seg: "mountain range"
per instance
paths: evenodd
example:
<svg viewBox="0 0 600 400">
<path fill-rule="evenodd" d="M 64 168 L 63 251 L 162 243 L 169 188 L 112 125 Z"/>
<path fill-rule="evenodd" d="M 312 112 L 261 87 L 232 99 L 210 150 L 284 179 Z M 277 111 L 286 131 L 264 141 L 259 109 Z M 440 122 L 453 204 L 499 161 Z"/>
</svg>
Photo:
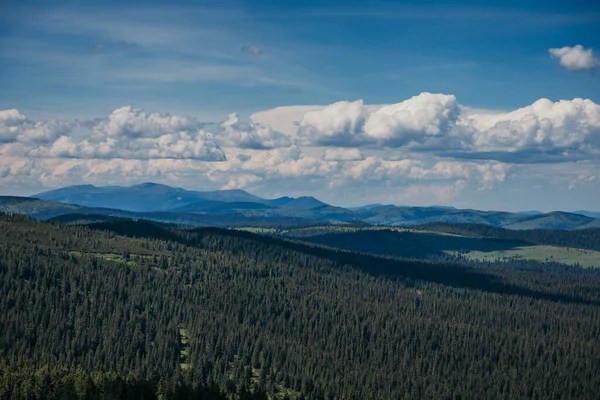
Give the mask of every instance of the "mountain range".
<svg viewBox="0 0 600 400">
<path fill-rule="evenodd" d="M 0 196 L 0 211 L 26 214 L 39 219 L 52 219 L 65 222 L 116 219 L 143 219 L 181 225 L 202 226 L 303 226 L 329 224 L 411 226 L 436 222 L 477 223 L 512 229 L 558 229 L 569 230 L 600 227 L 600 219 L 595 218 L 600 214 L 586 211 L 571 213 L 558 211 L 549 213 L 486 211 L 439 206 L 419 207 L 374 204 L 352 208 L 344 208 L 327 204 L 313 197 L 282 197 L 274 199 L 265 199 L 242 190 L 193 191 L 150 182 L 132 186 L 118 186 L 98 187 L 91 185 L 70 186 L 37 194 L 31 197 Z"/>
<path fill-rule="evenodd" d="M 127 187 L 119 186 L 98 187 L 91 185 L 70 186 L 37 194 L 32 197 L 47 201 L 75 204 L 90 207 L 112 208 L 128 211 L 140 212 L 178 210 L 184 211 L 185 207 L 190 207 L 188 211 L 194 211 L 194 205 L 198 203 L 213 202 L 213 207 L 218 203 L 234 203 L 257 204 L 294 207 L 305 209 L 315 208 L 326 204 L 312 197 L 302 197 L 298 198 L 282 197 L 277 199 L 267 200 L 238 189 L 230 190 L 204 191 L 191 191 L 150 182 Z M 201 210 L 204 205 L 197 205 Z"/>
</svg>

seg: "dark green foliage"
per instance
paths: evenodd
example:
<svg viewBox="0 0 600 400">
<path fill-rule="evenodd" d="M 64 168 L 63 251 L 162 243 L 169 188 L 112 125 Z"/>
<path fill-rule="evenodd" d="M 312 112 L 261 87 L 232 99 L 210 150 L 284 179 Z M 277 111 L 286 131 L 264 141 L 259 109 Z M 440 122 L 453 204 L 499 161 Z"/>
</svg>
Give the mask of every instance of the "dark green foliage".
<svg viewBox="0 0 600 400">
<path fill-rule="evenodd" d="M 600 276 L 590 273 L 543 271 L 530 268 L 386 259 L 323 248 L 240 232 L 220 229 L 172 230 L 146 223 L 109 222 L 88 227 L 41 223 L 21 216 L 0 215 L 0 355 L 8 361 L 0 366 L 3 395 L 19 390 L 13 398 L 36 398 L 23 390 L 34 390 L 39 372 L 49 367 L 50 382 L 65 382 L 64 399 L 74 388 L 85 394 L 89 387 L 100 388 L 98 376 L 111 380 L 109 386 L 148 391 L 148 397 L 189 398 L 191 392 L 217 386 L 230 398 L 299 398 L 300 393 L 310 399 L 486 398 L 595 399 L 600 391 Z"/>
<path fill-rule="evenodd" d="M 96 372 L 89 372 L 80 367 L 56 367 L 44 366 L 37 369 L 28 363 L 11 360 L 0 360 L 0 398 L 5 399 L 72 400 L 112 400 L 116 399 L 147 400 L 226 400 L 230 398 L 215 383 L 206 385 L 198 384 L 193 386 L 185 381 L 181 376 L 174 376 L 170 379 L 165 378 L 149 380 L 132 374 L 125 376 L 114 373 Z M 264 400 L 264 395 L 259 389 L 253 392 L 245 390 L 239 400 Z"/>
<path fill-rule="evenodd" d="M 572 231 L 543 229 L 523 230 L 512 230 L 481 224 L 436 223 L 413 227 L 412 229 L 442 232 L 473 237 L 489 238 L 512 241 L 517 241 L 534 244 L 554 245 L 559 246 L 579 248 L 600 251 L 600 229 L 596 228 L 592 229 L 584 229 Z"/>
</svg>

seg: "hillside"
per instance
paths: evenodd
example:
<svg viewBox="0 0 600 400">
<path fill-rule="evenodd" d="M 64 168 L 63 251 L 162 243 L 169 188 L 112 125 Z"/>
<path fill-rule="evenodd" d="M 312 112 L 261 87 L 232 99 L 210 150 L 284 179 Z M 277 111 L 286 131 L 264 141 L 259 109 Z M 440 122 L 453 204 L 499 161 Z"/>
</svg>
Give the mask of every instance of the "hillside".
<svg viewBox="0 0 600 400">
<path fill-rule="evenodd" d="M 550 273 L 516 268 L 478 267 L 445 263 L 387 259 L 328 249 L 237 231 L 206 228 L 191 230 L 173 230 L 143 222 L 118 221 L 82 226 L 59 226 L 15 216 L 0 216 L 0 303 L 0 346 L 8 360 L 19 358 L 22 367 L 8 367 L 10 381 L 0 380 L 0 389 L 45 373 L 26 371 L 61 368 L 66 378 L 65 365 L 79 369 L 78 376 L 90 376 L 85 387 L 101 384 L 105 371 L 142 382 L 159 382 L 172 398 L 192 398 L 174 392 L 212 382 L 231 395 L 246 387 L 274 398 L 417 398 L 551 398 L 568 396 L 592 400 L 600 388 L 598 380 L 584 378 L 597 374 L 597 365 L 581 355 L 600 353 L 596 339 L 600 318 L 600 275 L 576 269 Z M 62 381 L 61 385 L 76 385 L 74 376 Z M 517 375 L 509 373 L 515 369 L 527 372 Z M 179 382 L 174 386 L 164 386 L 166 381 Z"/>
<path fill-rule="evenodd" d="M 584 229 L 569 231 L 546 229 L 522 230 L 514 230 L 502 228 L 481 224 L 461 224 L 433 223 L 420 226 L 411 227 L 415 230 L 427 232 L 435 232 L 477 238 L 483 238 L 508 240 L 545 245 L 555 245 L 565 247 L 570 247 L 595 250 L 600 251 L 600 229 Z"/>
<path fill-rule="evenodd" d="M 283 237 L 350 251 L 394 257 L 407 257 L 430 260 L 446 260 L 450 256 L 480 261 L 500 261 L 509 263 L 517 259 L 524 260 L 549 261 L 569 265 L 600 268 L 600 230 L 557 231 L 551 230 L 517 231 L 493 227 L 487 225 L 438 223 L 407 228 L 341 227 L 313 227 L 284 230 L 276 234 Z"/>
<path fill-rule="evenodd" d="M 534 229 L 557 229 L 570 230 L 585 227 L 595 220 L 592 218 L 581 215 L 562 212 L 552 212 L 547 214 L 541 214 L 535 215 L 528 219 L 503 226 L 509 229 L 523 230 Z"/>
</svg>

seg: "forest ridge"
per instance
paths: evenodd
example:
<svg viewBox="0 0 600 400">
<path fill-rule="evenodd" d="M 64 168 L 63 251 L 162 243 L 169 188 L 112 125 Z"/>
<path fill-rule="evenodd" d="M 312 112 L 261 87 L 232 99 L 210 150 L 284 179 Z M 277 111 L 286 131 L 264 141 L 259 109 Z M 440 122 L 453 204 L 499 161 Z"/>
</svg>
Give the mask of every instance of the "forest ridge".
<svg viewBox="0 0 600 400">
<path fill-rule="evenodd" d="M 431 398 L 597 398 L 600 368 L 594 358 L 600 351 L 596 338 L 600 329 L 600 276 L 597 269 L 566 268 L 550 263 L 517 260 L 510 263 L 478 263 L 456 259 L 423 261 L 358 254 L 240 231 L 211 228 L 173 229 L 146 222 L 122 221 L 69 226 L 5 214 L 0 216 L 0 353 L 0 397 L 30 398 L 114 398 L 116 392 L 130 394 L 132 398 L 256 398 L 360 399 Z"/>
</svg>

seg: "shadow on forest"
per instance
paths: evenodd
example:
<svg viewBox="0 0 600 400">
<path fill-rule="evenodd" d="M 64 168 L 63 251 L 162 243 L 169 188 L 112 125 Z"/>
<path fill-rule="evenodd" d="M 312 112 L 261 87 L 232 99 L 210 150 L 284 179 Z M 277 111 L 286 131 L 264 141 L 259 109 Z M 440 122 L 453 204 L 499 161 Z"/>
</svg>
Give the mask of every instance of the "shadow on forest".
<svg viewBox="0 0 600 400">
<path fill-rule="evenodd" d="M 250 249 L 235 242 L 240 239 L 256 242 L 268 246 L 274 246 L 329 260 L 340 267 L 350 266 L 368 274 L 397 280 L 410 285 L 417 281 L 422 281 L 446 285 L 452 287 L 472 289 L 508 295 L 516 295 L 551 301 L 582 304 L 600 305 L 600 302 L 578 297 L 535 290 L 503 282 L 498 276 L 479 268 L 475 269 L 455 263 L 443 261 L 429 261 L 409 259 L 395 259 L 358 253 L 318 246 L 241 231 L 216 228 L 201 228 L 189 230 L 171 230 L 147 221 L 117 221 L 89 224 L 92 229 L 109 231 L 125 236 L 172 241 L 187 245 L 217 250 L 217 243 L 208 239 L 217 236 L 230 242 L 220 240 L 218 250 L 236 253 L 244 252 Z"/>
<path fill-rule="evenodd" d="M 392 256 L 422 258 L 426 255 L 442 255 L 446 252 L 466 252 L 473 251 L 488 252 L 512 250 L 521 247 L 533 246 L 533 244 L 521 241 L 486 238 L 479 238 L 431 233 L 418 233 L 387 230 L 367 230 L 362 231 L 339 233 L 332 233 L 299 238 L 300 241 L 318 244 L 359 252 Z"/>
</svg>

